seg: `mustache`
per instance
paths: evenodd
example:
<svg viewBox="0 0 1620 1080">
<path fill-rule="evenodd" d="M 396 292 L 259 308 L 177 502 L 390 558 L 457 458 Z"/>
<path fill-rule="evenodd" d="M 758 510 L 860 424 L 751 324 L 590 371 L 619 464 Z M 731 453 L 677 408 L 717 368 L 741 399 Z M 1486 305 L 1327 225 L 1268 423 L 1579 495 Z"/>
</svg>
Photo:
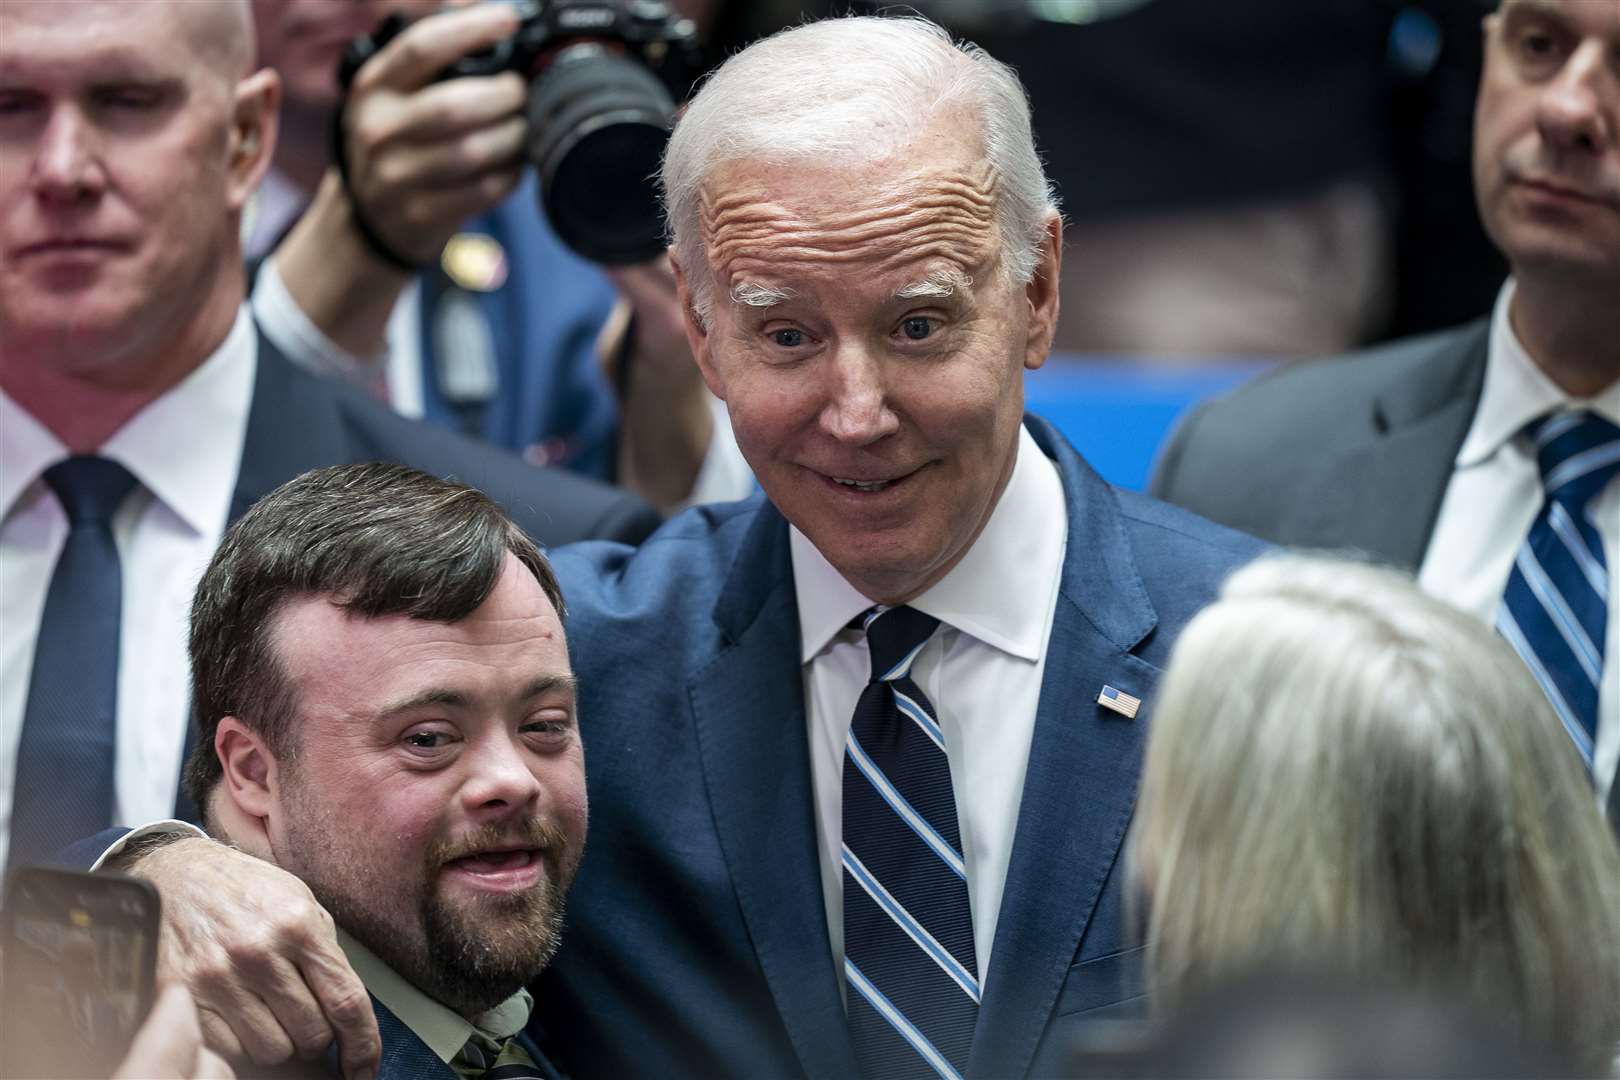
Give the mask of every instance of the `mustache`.
<svg viewBox="0 0 1620 1080">
<path fill-rule="evenodd" d="M 527 818 L 515 822 L 491 823 L 462 836 L 438 841 L 431 845 L 426 853 L 429 866 L 440 866 L 451 861 L 491 849 L 531 848 L 548 853 L 566 849 L 567 840 L 563 832 L 557 825 L 538 818 Z"/>
</svg>

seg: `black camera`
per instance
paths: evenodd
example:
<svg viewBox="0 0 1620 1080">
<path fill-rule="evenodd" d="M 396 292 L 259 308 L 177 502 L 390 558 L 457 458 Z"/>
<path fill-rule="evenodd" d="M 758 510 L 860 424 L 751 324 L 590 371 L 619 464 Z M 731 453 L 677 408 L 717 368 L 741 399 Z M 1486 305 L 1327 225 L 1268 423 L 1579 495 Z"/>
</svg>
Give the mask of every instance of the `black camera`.
<svg viewBox="0 0 1620 1080">
<path fill-rule="evenodd" d="M 519 30 L 490 49 L 466 56 L 441 74 L 440 79 L 515 71 L 529 80 L 527 156 L 538 172 L 541 206 L 560 239 L 589 260 L 618 266 L 648 260 L 664 250 L 663 220 L 654 179 L 673 124 L 676 100 L 684 98 L 702 68 L 692 22 L 674 15 L 662 0 L 500 0 L 519 10 Z M 355 40 L 346 50 L 339 71 L 339 82 L 346 92 L 357 70 L 406 26 L 405 20 L 393 14 L 371 34 Z"/>
</svg>

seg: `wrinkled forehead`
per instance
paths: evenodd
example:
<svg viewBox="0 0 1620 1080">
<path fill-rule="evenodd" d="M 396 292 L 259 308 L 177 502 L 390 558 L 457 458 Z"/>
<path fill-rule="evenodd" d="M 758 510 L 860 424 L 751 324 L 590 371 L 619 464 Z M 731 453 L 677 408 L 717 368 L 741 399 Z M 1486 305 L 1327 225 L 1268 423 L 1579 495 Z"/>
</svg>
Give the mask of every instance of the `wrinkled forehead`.
<svg viewBox="0 0 1620 1080">
<path fill-rule="evenodd" d="M 971 277 L 983 273 L 1000 252 L 996 215 L 997 176 L 987 162 L 963 159 L 914 164 L 901 160 L 843 166 L 765 165 L 746 161 L 719 167 L 704 186 L 699 200 L 705 254 L 720 289 L 757 284 L 791 286 L 792 281 L 826 274 L 876 276 L 917 265 Z"/>
</svg>

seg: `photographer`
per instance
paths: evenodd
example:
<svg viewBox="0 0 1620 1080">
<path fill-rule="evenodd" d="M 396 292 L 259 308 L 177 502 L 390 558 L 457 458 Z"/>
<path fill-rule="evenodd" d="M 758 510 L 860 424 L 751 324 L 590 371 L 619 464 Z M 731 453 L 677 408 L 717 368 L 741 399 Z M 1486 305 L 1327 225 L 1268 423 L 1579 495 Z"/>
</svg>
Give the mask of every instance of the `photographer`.
<svg viewBox="0 0 1620 1080">
<path fill-rule="evenodd" d="M 273 340 L 307 365 L 365 386 L 407 414 L 420 415 L 519 451 L 536 463 L 559 465 L 623 483 L 663 506 L 746 494 L 752 482 L 699 378 L 681 334 L 672 281 L 660 262 L 614 270 L 623 300 L 603 273 L 563 246 L 537 207 L 536 184 L 525 164 L 527 83 L 515 72 L 439 80 L 447 67 L 516 33 L 520 18 L 509 4 L 478 4 L 436 12 L 438 5 L 396 0 L 337 6 L 321 0 L 254 0 L 262 62 L 282 72 L 287 84 L 287 138 L 262 192 L 249 253 L 273 250 L 254 283 L 254 312 Z M 332 161 L 332 115 L 341 103 L 335 72 L 344 43 L 394 11 L 414 21 L 359 69 L 344 107 L 347 188 Z"/>
</svg>

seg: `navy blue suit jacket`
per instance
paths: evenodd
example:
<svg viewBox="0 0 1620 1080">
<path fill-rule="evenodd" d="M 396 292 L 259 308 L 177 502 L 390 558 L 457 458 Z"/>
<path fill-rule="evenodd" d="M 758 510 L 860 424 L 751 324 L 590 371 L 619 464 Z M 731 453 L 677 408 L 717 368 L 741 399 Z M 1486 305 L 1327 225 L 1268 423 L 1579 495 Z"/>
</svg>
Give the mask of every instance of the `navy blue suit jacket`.
<svg viewBox="0 0 1620 1080">
<path fill-rule="evenodd" d="M 536 990 L 550 1054 L 575 1077 L 850 1076 L 857 1073 L 826 928 L 815 830 L 797 615 L 786 520 L 762 496 L 741 503 L 692 511 L 670 522 L 635 550 L 608 544 L 580 544 L 552 552 L 570 610 L 566 624 L 578 676 L 592 814 L 591 842 L 570 899 L 562 949 Z M 1104 684 L 1146 698 L 1179 631 L 1233 569 L 1263 550 L 1258 542 L 1146 497 L 1110 487 L 1043 420 L 1027 421 L 1042 450 L 1059 463 L 1068 511 L 1068 543 L 1014 846 L 969 1071 L 975 1078 L 1061 1072 L 1076 1019 L 1139 995 L 1140 957 L 1125 933 L 1121 854 L 1136 792 L 1146 726 L 1094 704 Z"/>
</svg>

